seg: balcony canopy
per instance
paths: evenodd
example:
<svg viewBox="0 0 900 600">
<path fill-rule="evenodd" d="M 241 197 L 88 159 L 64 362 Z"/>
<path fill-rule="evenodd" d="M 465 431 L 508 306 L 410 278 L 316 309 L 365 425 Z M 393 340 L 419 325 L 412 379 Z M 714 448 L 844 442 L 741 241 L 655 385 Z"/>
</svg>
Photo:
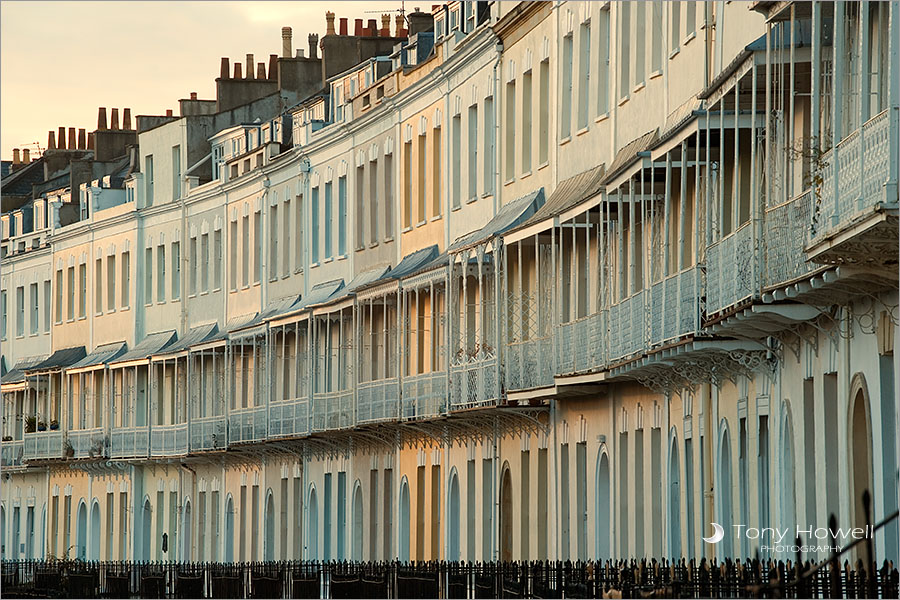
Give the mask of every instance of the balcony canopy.
<svg viewBox="0 0 900 600">
<path fill-rule="evenodd" d="M 148 335 L 139 343 L 135 347 L 116 358 L 108 363 L 117 365 L 130 362 L 148 360 L 151 355 L 158 354 L 162 350 L 175 341 L 177 337 L 175 330 L 153 333 Z"/>
<path fill-rule="evenodd" d="M 79 346 L 56 350 L 49 358 L 28 368 L 28 372 L 46 371 L 67 368 L 85 358 L 86 354 L 84 346 Z"/>
<path fill-rule="evenodd" d="M 187 334 L 175 342 L 166 347 L 160 354 L 171 355 L 187 352 L 191 346 L 197 345 L 213 341 L 219 336 L 219 331 L 217 323 L 212 323 L 195 327 L 190 329 Z"/>
<path fill-rule="evenodd" d="M 533 216 L 544 203 L 544 196 L 543 187 L 502 206 L 495 216 L 482 228 L 460 237 L 448 247 L 447 252 L 452 254 L 472 247 L 516 227 Z"/>
<path fill-rule="evenodd" d="M 32 369 L 36 365 L 46 360 L 47 356 L 34 357 L 24 358 L 18 362 L 15 366 L 0 378 L 0 383 L 3 387 L 3 391 L 13 391 L 10 386 L 15 386 L 17 390 L 23 386 L 16 384 L 24 384 L 26 380 L 25 371 Z"/>
<path fill-rule="evenodd" d="M 98 346 L 95 350 L 77 362 L 68 367 L 69 370 L 87 370 L 91 368 L 99 368 L 114 360 L 126 352 L 127 346 L 125 342 L 117 342 Z"/>
</svg>

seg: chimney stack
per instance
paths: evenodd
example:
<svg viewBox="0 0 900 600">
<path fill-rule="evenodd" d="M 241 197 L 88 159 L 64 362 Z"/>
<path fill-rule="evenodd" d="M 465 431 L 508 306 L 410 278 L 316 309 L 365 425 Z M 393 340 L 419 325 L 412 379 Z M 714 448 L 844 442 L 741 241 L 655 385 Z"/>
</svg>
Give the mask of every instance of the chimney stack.
<svg viewBox="0 0 900 600">
<path fill-rule="evenodd" d="M 354 35 L 358 37 L 363 35 L 363 19 L 354 19 Z"/>
<path fill-rule="evenodd" d="M 193 100 L 197 100 L 198 95 L 197 92 L 191 92 L 190 95 L 190 99 Z"/>
<path fill-rule="evenodd" d="M 30 149 L 26 148 L 22 150 L 22 160 L 23 164 L 30 164 L 31 160 L 30 155 Z"/>
<path fill-rule="evenodd" d="M 86 131 L 83 127 L 78 130 L 78 138 L 77 149 L 86 149 Z"/>
<path fill-rule="evenodd" d="M 278 67 L 278 55 L 274 54 L 270 54 L 269 58 L 268 73 L 268 78 L 273 80 L 277 79 Z"/>
<path fill-rule="evenodd" d="M 292 31 L 291 27 L 282 27 L 282 58 L 291 58 L 293 54 L 292 41 Z"/>
<path fill-rule="evenodd" d="M 340 19 L 340 27 L 339 34 L 343 36 L 348 35 L 348 18 L 344 17 Z"/>
<path fill-rule="evenodd" d="M 399 14 L 395 16 L 395 37 L 405 37 L 404 30 L 404 19 L 403 15 Z"/>
<path fill-rule="evenodd" d="M 118 108 L 112 108 L 111 111 L 110 125 L 110 129 L 115 130 L 119 130 Z"/>
<path fill-rule="evenodd" d="M 123 108 L 123 130 L 132 130 L 131 121 L 131 108 Z"/>
<path fill-rule="evenodd" d="M 334 24 L 335 18 L 335 13 L 331 11 L 326 11 L 326 35 L 335 35 L 335 28 Z"/>
<path fill-rule="evenodd" d="M 254 67 L 255 65 L 254 56 L 251 52 L 246 55 L 246 79 L 254 79 Z"/>
<path fill-rule="evenodd" d="M 318 34 L 312 33 L 308 35 L 309 57 L 311 59 L 318 59 L 318 45 L 319 39 Z"/>
<path fill-rule="evenodd" d="M 59 127 L 58 130 L 57 140 L 58 142 L 58 149 L 66 149 L 66 131 L 65 127 Z"/>
<path fill-rule="evenodd" d="M 228 79 L 230 72 L 230 59 L 227 57 L 221 57 L 220 76 L 221 79 Z"/>
<path fill-rule="evenodd" d="M 381 30 L 380 35 L 383 37 L 390 37 L 390 14 L 381 14 Z"/>
<path fill-rule="evenodd" d="M 167 109 L 166 112 L 166 117 L 173 117 L 173 109 Z"/>
<path fill-rule="evenodd" d="M 296 51 L 296 58 L 304 58 L 305 56 L 305 50 L 300 48 L 299 47 Z"/>
<path fill-rule="evenodd" d="M 266 64 L 260 61 L 257 65 L 256 79 L 265 80 L 266 78 Z"/>
<path fill-rule="evenodd" d="M 238 62 L 235 62 L 234 67 L 234 71 L 233 78 L 236 79 L 241 79 L 243 78 L 242 71 L 242 63 Z"/>
<path fill-rule="evenodd" d="M 100 107 L 98 113 L 98 121 L 97 130 L 107 130 L 107 115 L 105 107 Z"/>
<path fill-rule="evenodd" d="M 51 130 L 48 135 L 48 150 L 55 150 L 56 148 L 56 141 L 55 132 Z"/>
<path fill-rule="evenodd" d="M 87 136 L 87 149 L 92 150 L 94 149 L 94 134 L 93 132 L 89 132 Z"/>
<path fill-rule="evenodd" d="M 368 36 L 378 37 L 379 33 L 377 25 L 377 20 L 373 19 L 368 19 L 368 31 L 369 29 Z"/>
<path fill-rule="evenodd" d="M 76 130 L 73 126 L 68 129 L 68 148 L 71 150 L 75 150 L 77 147 L 77 137 Z"/>
<path fill-rule="evenodd" d="M 13 165 L 16 166 L 20 164 L 20 151 L 18 148 L 14 148 L 13 151 Z"/>
</svg>

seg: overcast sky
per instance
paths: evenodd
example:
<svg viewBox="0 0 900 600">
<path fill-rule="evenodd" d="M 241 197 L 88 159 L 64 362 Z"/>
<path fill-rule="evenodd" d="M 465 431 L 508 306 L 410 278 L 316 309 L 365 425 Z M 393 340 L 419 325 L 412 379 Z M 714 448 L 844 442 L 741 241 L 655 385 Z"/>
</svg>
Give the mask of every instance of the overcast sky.
<svg viewBox="0 0 900 600">
<path fill-rule="evenodd" d="M 61 126 L 96 129 L 98 107 L 130 107 L 133 114 L 165 114 L 166 109 L 178 110 L 177 100 L 196 90 L 200 98 L 213 99 L 222 56 L 243 62 L 247 53 L 254 53 L 257 62 L 268 62 L 269 54 L 281 54 L 281 26 L 292 26 L 294 47 L 307 49 L 307 33 L 325 34 L 325 10 L 333 10 L 338 17 L 360 18 L 380 18 L 364 11 L 389 11 L 401 8 L 400 0 L 380 0 L 345 2 L 74 2 L 3 1 L 0 7 L 0 157 L 11 160 L 13 148 L 37 142 L 45 148 L 48 132 Z"/>
</svg>

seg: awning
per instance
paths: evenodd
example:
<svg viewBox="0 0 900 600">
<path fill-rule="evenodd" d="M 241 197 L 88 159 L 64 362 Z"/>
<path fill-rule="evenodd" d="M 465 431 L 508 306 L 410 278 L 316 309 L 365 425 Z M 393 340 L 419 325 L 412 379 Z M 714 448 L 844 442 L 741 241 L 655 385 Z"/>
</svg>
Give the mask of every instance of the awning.
<svg viewBox="0 0 900 600">
<path fill-rule="evenodd" d="M 117 342 L 99 346 L 92 352 L 79 361 L 71 365 L 67 370 L 79 370 L 102 366 L 114 360 L 123 354 L 127 348 L 125 342 Z"/>
<path fill-rule="evenodd" d="M 503 205 L 495 216 L 482 228 L 459 238 L 447 248 L 448 253 L 453 253 L 478 244 L 515 227 L 532 217 L 544 203 L 544 196 L 543 187 L 533 192 Z"/>
<path fill-rule="evenodd" d="M 545 222 L 545 229 L 551 227 L 553 223 L 553 218 L 575 207 L 581 203 L 597 195 L 603 187 L 602 182 L 605 172 L 605 165 L 600 165 L 568 178 L 558 184 L 556 188 L 544 204 L 537 211 L 534 215 L 515 229 L 516 233 L 540 223 Z M 527 235 L 511 235 L 511 242 L 518 241 Z"/>
<path fill-rule="evenodd" d="M 130 350 L 113 360 L 109 364 L 121 365 L 124 363 L 147 360 L 152 355 L 158 353 L 170 344 L 174 342 L 177 336 L 174 330 L 148 334 L 142 341 Z"/>
<path fill-rule="evenodd" d="M 27 369 L 27 372 L 53 370 L 69 367 L 86 357 L 86 352 L 84 346 L 78 346 L 58 350 L 53 353 L 49 358 Z"/>
<path fill-rule="evenodd" d="M 6 392 L 7 387 L 17 384 L 24 384 L 26 380 L 25 371 L 30 369 L 35 365 L 40 363 L 46 360 L 47 356 L 34 357 L 24 358 L 17 363 L 14 367 L 0 378 L 0 383 Z"/>
<path fill-rule="evenodd" d="M 611 183 L 624 171 L 637 160 L 640 153 L 649 150 L 656 142 L 658 138 L 658 129 L 655 129 L 642 135 L 628 143 L 617 152 L 603 179 L 604 184 L 609 188 L 613 188 L 617 187 L 618 183 Z"/>
<path fill-rule="evenodd" d="M 437 259 L 440 253 L 436 244 L 419 250 L 406 255 L 399 264 L 388 273 L 388 277 L 394 279 L 399 279 L 412 274 L 416 273 Z"/>
<path fill-rule="evenodd" d="M 191 328 L 187 334 L 172 344 L 166 347 L 163 353 L 167 355 L 172 355 L 188 351 L 191 346 L 202 344 L 213 340 L 219 332 L 217 323 L 211 323 Z"/>
<path fill-rule="evenodd" d="M 265 320 L 275 318 L 291 312 L 294 307 L 300 302 L 300 296 L 292 296 L 275 301 L 269 304 L 264 310 L 259 312 L 251 318 L 231 327 L 226 327 L 228 334 L 237 333 L 243 330 L 251 329 L 264 323 Z"/>
</svg>

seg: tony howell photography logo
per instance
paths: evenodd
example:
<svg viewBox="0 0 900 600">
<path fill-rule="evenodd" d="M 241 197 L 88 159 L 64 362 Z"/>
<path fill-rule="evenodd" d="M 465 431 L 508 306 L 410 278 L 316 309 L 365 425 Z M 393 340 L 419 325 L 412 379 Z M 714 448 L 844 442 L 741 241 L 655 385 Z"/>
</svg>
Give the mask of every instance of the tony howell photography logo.
<svg viewBox="0 0 900 600">
<path fill-rule="evenodd" d="M 752 527 L 745 524 L 736 524 L 731 526 L 734 538 L 754 540 L 761 544 L 759 550 L 770 552 L 840 552 L 844 543 L 873 537 L 874 531 L 872 526 L 845 528 L 835 528 L 798 525 L 794 527 Z M 702 538 L 706 543 L 715 544 L 722 542 L 726 535 L 726 529 L 718 523 L 710 522 L 714 532 L 711 536 Z"/>
</svg>

